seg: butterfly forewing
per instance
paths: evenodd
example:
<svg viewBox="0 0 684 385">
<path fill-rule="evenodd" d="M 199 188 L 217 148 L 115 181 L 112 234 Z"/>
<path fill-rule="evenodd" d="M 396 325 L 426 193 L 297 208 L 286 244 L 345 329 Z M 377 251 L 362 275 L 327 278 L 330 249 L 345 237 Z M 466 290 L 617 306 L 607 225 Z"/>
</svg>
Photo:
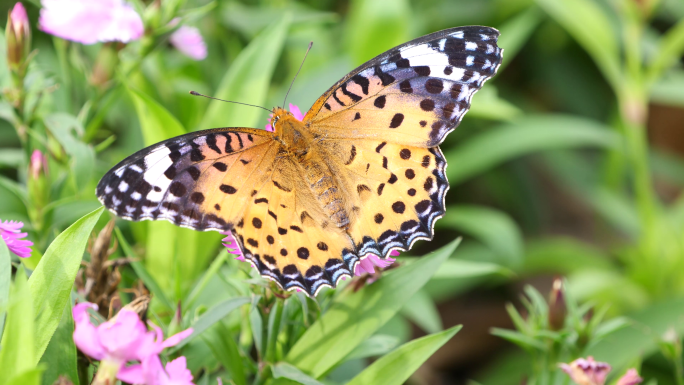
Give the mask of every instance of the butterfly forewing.
<svg viewBox="0 0 684 385">
<path fill-rule="evenodd" d="M 131 220 L 154 220 L 163 219 L 178 225 L 198 230 L 229 230 L 236 224 L 245 208 L 246 198 L 265 183 L 267 179 L 265 171 L 272 166 L 277 150 L 270 133 L 262 130 L 238 128 L 229 128 L 195 132 L 165 141 L 147 148 L 127 158 L 107 173 L 98 184 L 97 196 L 108 209 L 120 217 Z"/>
<path fill-rule="evenodd" d="M 487 79 L 494 75 L 501 61 L 502 50 L 497 46 L 498 30 L 486 27 L 464 27 L 437 32 L 420 38 L 393 49 L 371 60 L 358 68 L 341 80 L 318 99 L 305 118 L 313 132 L 331 138 L 392 138 L 392 142 L 432 148 L 442 142 L 446 135 L 458 125 L 470 106 L 471 98 Z"/>
</svg>

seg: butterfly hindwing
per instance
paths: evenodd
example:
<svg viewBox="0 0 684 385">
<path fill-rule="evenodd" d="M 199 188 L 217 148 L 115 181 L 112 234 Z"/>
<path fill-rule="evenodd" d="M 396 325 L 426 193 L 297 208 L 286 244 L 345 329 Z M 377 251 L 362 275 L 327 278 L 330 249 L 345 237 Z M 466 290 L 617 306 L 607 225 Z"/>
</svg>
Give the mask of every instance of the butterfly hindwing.
<svg viewBox="0 0 684 385">
<path fill-rule="evenodd" d="M 260 188 L 266 181 L 266 170 L 272 167 L 277 149 L 272 140 L 272 133 L 262 130 L 239 128 L 227 128 L 195 132 L 165 141 L 144 149 L 124 160 L 106 174 L 98 184 L 97 196 L 108 209 L 120 217 L 134 221 L 163 219 L 178 225 L 198 230 L 228 230 L 235 226 L 245 208 L 244 203 L 252 192 Z"/>
<path fill-rule="evenodd" d="M 471 97 L 480 89 L 485 81 L 494 75 L 501 61 L 502 51 L 497 45 L 498 30 L 487 27 L 460 27 L 430 34 L 392 49 L 362 65 L 337 83 L 318 99 L 305 118 L 312 132 L 332 138 L 362 139 L 367 138 L 392 138 L 393 142 L 424 147 L 431 147 L 440 144 L 448 133 L 458 125 L 470 106 Z"/>
<path fill-rule="evenodd" d="M 363 256 L 369 253 L 385 257 L 394 249 L 408 250 L 417 239 L 432 239 L 434 222 L 445 213 L 444 199 L 449 187 L 445 174 L 446 162 L 439 148 L 423 148 L 375 140 L 349 141 L 339 141 L 322 142 L 328 148 L 336 166 L 334 172 L 343 176 L 345 183 L 354 187 L 354 194 L 349 195 L 350 202 L 353 206 L 353 220 L 347 231 L 354 242 L 357 255 Z"/>
</svg>

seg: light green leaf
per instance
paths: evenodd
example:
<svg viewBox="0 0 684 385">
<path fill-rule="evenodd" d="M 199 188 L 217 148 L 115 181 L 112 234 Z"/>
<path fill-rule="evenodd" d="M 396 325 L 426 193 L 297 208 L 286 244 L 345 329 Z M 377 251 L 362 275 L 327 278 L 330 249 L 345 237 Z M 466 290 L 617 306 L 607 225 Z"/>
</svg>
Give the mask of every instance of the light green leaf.
<svg viewBox="0 0 684 385">
<path fill-rule="evenodd" d="M 225 369 L 229 371 L 233 383 L 237 385 L 244 385 L 247 383 L 244 371 L 244 365 L 238 347 L 229 330 L 220 322 L 215 325 L 214 333 L 214 338 L 203 337 L 204 342 L 209 346 L 217 360 L 222 364 Z"/>
<path fill-rule="evenodd" d="M 267 331 L 266 360 L 270 362 L 276 361 L 277 340 L 281 329 L 281 323 L 284 305 L 282 301 L 276 300 L 271 309 L 269 315 Z"/>
<path fill-rule="evenodd" d="M 452 258 L 444 262 L 437 272 L 433 276 L 434 279 L 453 279 L 479 277 L 498 274 L 498 275 L 511 276 L 515 275 L 512 271 L 500 265 L 488 262 L 481 262 L 457 259 Z"/>
<path fill-rule="evenodd" d="M 195 286 L 190 293 L 187 298 L 183 303 L 186 308 L 191 308 L 194 302 L 204 289 L 209 282 L 216 274 L 226 261 L 229 254 L 226 249 L 223 249 L 209 267 L 200 280 Z"/>
<path fill-rule="evenodd" d="M 37 267 L 28 281 L 34 303 L 36 322 L 36 336 L 35 340 L 36 358 L 41 357 L 59 324 L 74 284 L 75 277 L 81 263 L 88 239 L 104 208 L 102 207 L 81 218 L 57 237 L 48 248 Z"/>
<path fill-rule="evenodd" d="M 18 168 L 22 164 L 23 160 L 23 150 L 19 149 L 7 148 L 3 148 L 0 152 L 0 167 L 7 167 Z"/>
<path fill-rule="evenodd" d="M 470 110 L 467 115 L 470 117 L 477 117 L 483 119 L 487 119 L 505 121 L 509 121 L 523 114 L 519 108 L 498 96 L 498 92 L 495 86 L 491 84 L 488 84 L 474 95 Z"/>
<path fill-rule="evenodd" d="M 384 356 L 376 361 L 351 380 L 348 385 L 372 384 L 401 385 L 436 351 L 451 339 L 462 327 L 462 325 L 458 325 L 439 333 L 433 334 L 409 342 L 403 345 L 394 351 Z"/>
<path fill-rule="evenodd" d="M 680 70 L 673 70 L 664 77 L 659 79 L 651 88 L 651 100 L 659 104 L 663 104 L 673 106 L 684 106 L 684 71 Z"/>
<path fill-rule="evenodd" d="M 377 334 L 370 337 L 357 346 L 344 360 L 347 361 L 363 358 L 380 356 L 386 354 L 397 346 L 401 342 L 397 336 L 382 334 Z"/>
<path fill-rule="evenodd" d="M 622 77 L 619 61 L 619 53 L 618 38 L 607 15 L 598 3 L 590 0 L 537 0 L 536 3 L 543 9 L 556 21 L 567 30 L 570 35 L 588 52 L 611 85 L 616 90 L 620 89 Z"/>
<path fill-rule="evenodd" d="M 676 61 L 680 59 L 684 51 L 684 19 L 681 19 L 663 35 L 660 42 L 655 56 L 649 66 L 648 71 L 648 79 L 652 82 L 657 80 L 669 66 L 673 65 Z"/>
<path fill-rule="evenodd" d="M 504 49 L 503 61 L 498 71 L 500 73 L 505 66 L 513 59 L 528 40 L 542 19 L 542 15 L 539 9 L 535 6 L 531 6 L 526 10 L 519 13 L 503 24 L 499 29 L 501 34 L 498 40 L 498 45 Z"/>
<path fill-rule="evenodd" d="M 79 139 L 83 134 L 84 130 L 80 122 L 76 117 L 66 113 L 53 113 L 44 118 L 44 122 L 47 127 L 66 152 L 72 159 L 72 163 L 75 187 L 78 190 L 88 185 L 93 174 L 95 162 L 95 154 L 93 148 Z"/>
<path fill-rule="evenodd" d="M 350 5 L 349 13 L 346 30 L 344 34 L 348 53 L 353 57 L 356 64 L 360 64 L 369 60 L 385 51 L 410 40 L 408 24 L 409 26 L 411 21 L 411 12 L 409 2 L 405 0 L 353 0 Z"/>
<path fill-rule="evenodd" d="M 577 271 L 590 269 L 605 270 L 609 270 L 615 268 L 611 262 L 610 258 L 594 246 L 579 241 L 573 238 L 557 237 L 547 237 L 547 238 L 536 240 L 529 240 L 526 246 L 525 264 L 522 270 L 527 274 L 544 274 L 548 273 L 567 274 Z"/>
<path fill-rule="evenodd" d="M 11 275 L 12 271 L 11 266 L 11 260 L 8 248 L 2 238 L 0 238 L 0 337 L 2 337 L 6 314 L 6 310 L 9 304 L 9 299 L 11 283 Z"/>
<path fill-rule="evenodd" d="M 147 271 L 143 263 L 139 259 L 130 246 L 118 227 L 115 229 L 115 233 L 125 255 L 129 258 L 133 260 L 130 264 L 134 270 L 139 279 L 141 279 L 145 285 L 151 292 L 155 298 L 170 310 L 175 309 L 175 307 L 165 294 L 164 292 L 154 279 Z"/>
<path fill-rule="evenodd" d="M 257 307 L 253 305 L 250 310 L 249 318 L 255 345 L 259 357 L 263 357 L 264 352 L 265 348 L 264 346 L 263 329 L 263 320 L 259 311 Z"/>
<path fill-rule="evenodd" d="M 273 377 L 277 379 L 282 378 L 292 380 L 304 385 L 323 385 L 322 383 L 310 377 L 304 373 L 296 367 L 284 362 L 276 363 L 272 368 Z"/>
<path fill-rule="evenodd" d="M 463 181 L 479 173 L 484 172 L 497 165 L 520 156 L 539 151 L 560 148 L 593 146 L 606 147 L 612 147 L 617 145 L 620 139 L 618 135 L 609 128 L 597 122 L 587 119 L 573 116 L 557 115 L 542 115 L 532 116 L 528 115 L 517 120 L 513 123 L 503 125 L 474 137 L 456 148 L 444 153 L 449 163 L 459 165 L 459 167 L 447 167 L 447 176 L 452 185 Z"/>
<path fill-rule="evenodd" d="M 34 312 L 31 291 L 27 282 L 25 270 L 22 266 L 16 273 L 14 283 L 12 287 L 7 314 L 6 326 L 0 344 L 0 369 L 0 384 L 6 384 L 13 377 L 28 370 L 34 369 L 39 359 L 35 351 L 35 326 L 33 322 Z"/>
<path fill-rule="evenodd" d="M 41 385 L 44 368 L 42 367 L 32 369 L 28 370 L 16 375 L 9 380 L 5 385 Z"/>
<path fill-rule="evenodd" d="M 459 243 L 459 239 L 431 254 L 419 259 L 415 262 L 390 271 L 377 281 L 357 292 L 347 291 L 338 296 L 326 313 L 309 328 L 288 353 L 286 360 L 317 379 L 324 375 L 400 310 L 406 299 L 411 297 L 426 283 L 439 267 L 453 252 Z"/>
<path fill-rule="evenodd" d="M 214 95 L 218 98 L 256 105 L 261 105 L 265 102 L 272 76 L 277 62 L 280 56 L 291 20 L 291 16 L 288 12 L 278 21 L 262 32 L 242 51 L 228 69 Z M 260 109 L 216 101 L 212 101 L 198 129 L 203 129 L 232 126 L 255 127 L 262 127 L 266 122 L 258 122 L 263 113 Z"/>
<path fill-rule="evenodd" d="M 490 334 L 500 337 L 509 341 L 519 346 L 524 349 L 529 351 L 540 350 L 542 351 L 546 349 L 546 346 L 541 342 L 534 338 L 515 331 L 497 328 L 493 328 Z"/>
<path fill-rule="evenodd" d="M 194 332 L 188 337 L 175 346 L 171 353 L 176 351 L 196 337 L 200 335 L 206 330 L 221 320 L 233 311 L 241 306 L 250 302 L 250 299 L 246 297 L 239 297 L 226 300 L 212 307 L 198 318 L 191 326 Z"/>
<path fill-rule="evenodd" d="M 180 122 L 167 110 L 164 107 L 149 96 L 143 93 L 128 87 L 127 90 L 134 104 L 138 117 L 146 146 L 154 144 L 173 137 L 182 135 L 187 132 Z"/>
<path fill-rule="evenodd" d="M 424 290 L 419 290 L 406 302 L 401 310 L 401 314 L 425 331 L 429 333 L 436 333 L 443 330 L 442 322 L 438 311 L 436 305 L 430 296 Z"/>
<path fill-rule="evenodd" d="M 461 231 L 474 237 L 492 249 L 498 256 L 501 264 L 514 268 L 520 267 L 523 257 L 523 241 L 521 232 L 515 222 L 504 212 L 482 206 L 468 205 L 453 205 L 446 208 L 448 215 L 436 223 L 440 228 L 447 227 Z"/>
<path fill-rule="evenodd" d="M 64 375 L 75 385 L 79 385 L 79 381 L 77 369 L 77 351 L 73 340 L 74 324 L 72 314 L 71 301 L 67 301 L 67 305 L 64 308 L 61 320 L 58 327 L 49 343 L 43 356 L 39 362 L 46 368 L 43 379 L 46 384 L 52 384 L 57 380 L 60 375 Z"/>
</svg>

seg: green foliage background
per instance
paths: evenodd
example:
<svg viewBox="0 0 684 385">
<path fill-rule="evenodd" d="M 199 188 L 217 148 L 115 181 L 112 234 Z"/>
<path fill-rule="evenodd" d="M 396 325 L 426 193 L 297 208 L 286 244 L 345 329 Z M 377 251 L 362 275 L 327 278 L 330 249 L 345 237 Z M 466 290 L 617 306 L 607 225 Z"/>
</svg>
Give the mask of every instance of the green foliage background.
<svg viewBox="0 0 684 385">
<path fill-rule="evenodd" d="M 463 0 L 239 1 L 165 0 L 155 15 L 147 1 L 133 2 L 155 32 L 117 52 L 119 60 L 105 85 L 93 85 L 89 78 L 99 57 L 113 47 L 69 43 L 37 31 L 38 1 L 26 4 L 33 27 L 33 45 L 38 51 L 26 78 L 27 106 L 22 117 L 5 98 L 0 107 L 0 218 L 23 221 L 37 247 L 31 259 L 19 261 L 0 246 L 0 310 L 5 329 L 0 357 L 0 368 L 17 367 L 13 372 L 0 372 L 0 384 L 32 377 L 49 385 L 62 373 L 78 383 L 75 347 L 70 339 L 70 307 L 77 295 L 71 287 L 92 228 L 99 231 L 110 218 L 94 197 L 96 182 L 114 164 L 143 147 L 194 130 L 230 126 L 263 127 L 268 115 L 262 110 L 189 96 L 190 90 L 230 100 L 270 107 L 280 105 L 310 40 L 315 44 L 287 100 L 305 110 L 332 84 L 361 63 L 405 41 L 441 29 L 464 25 L 485 25 L 498 28 L 505 59 L 497 75 L 473 98 L 473 107 L 457 130 L 441 146 L 449 163 L 447 173 L 451 185 L 446 216 L 438 222 L 435 240 L 407 253 L 401 267 L 355 294 L 350 290 L 326 291 L 315 301 L 296 295 L 284 302 L 275 300 L 254 273 L 221 250 L 219 234 L 194 232 L 164 223 L 117 223 L 118 251 L 111 258 L 127 256 L 136 260 L 122 269 L 121 299 L 130 298 L 123 290 L 141 279 L 153 294 L 150 317 L 171 333 L 193 325 L 195 334 L 172 354 L 185 355 L 198 383 L 214 383 L 217 376 L 237 383 L 402 383 L 460 328 L 444 324 L 439 311 L 462 301 L 476 301 L 484 293 L 517 303 L 521 283 L 533 283 L 547 291 L 551 275 L 567 276 L 567 290 L 576 301 L 607 311 L 607 318 L 626 320 L 577 352 L 559 357 L 564 360 L 591 355 L 614 366 L 616 373 L 634 365 L 642 366 L 642 376 L 662 384 L 681 383 L 681 354 L 672 360 L 661 347 L 665 330 L 684 331 L 684 165 L 682 155 L 648 141 L 649 132 L 666 129 L 653 122 L 669 122 L 671 141 L 682 140 L 684 95 L 684 3 L 680 0 Z M 541 383 L 567 383 L 552 361 L 540 370 L 537 357 L 557 345 L 541 325 L 518 328 L 526 337 L 503 335 L 524 349 L 501 345 L 477 362 L 450 360 L 452 368 L 440 368 L 444 384 L 472 379 L 482 384 L 517 384 L 525 377 Z M 208 58 L 197 63 L 168 46 L 168 33 L 158 21 L 173 15 L 200 29 L 208 46 Z M 28 159 L 34 148 L 51 154 L 47 182 L 40 190 L 28 185 Z M 4 56 L 0 56 L 0 85 L 13 87 Z M 651 121 L 659 106 L 673 107 L 669 115 Z M 10 349 L 28 346 L 18 366 Z M 26 318 L 36 320 L 34 329 L 20 326 Z M 21 124 L 29 129 L 25 139 L 16 133 Z M 429 381 L 418 371 L 410 382 Z M 177 303 L 183 304 L 181 317 L 173 317 Z M 450 343 L 469 333 L 467 325 Z M 453 239 L 464 236 L 457 250 Z M 407 342 L 427 332 L 430 336 Z"/>
</svg>

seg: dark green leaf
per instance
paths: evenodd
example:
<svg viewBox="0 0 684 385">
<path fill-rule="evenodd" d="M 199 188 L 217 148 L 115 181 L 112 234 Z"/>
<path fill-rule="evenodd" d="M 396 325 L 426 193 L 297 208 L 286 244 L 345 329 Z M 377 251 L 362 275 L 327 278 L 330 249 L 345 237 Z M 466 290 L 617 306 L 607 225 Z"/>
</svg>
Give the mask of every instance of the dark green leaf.
<svg viewBox="0 0 684 385">
<path fill-rule="evenodd" d="M 73 340 L 74 324 L 72 314 L 71 301 L 68 301 L 64 309 L 61 320 L 58 327 L 49 343 L 43 356 L 40 361 L 45 366 L 45 372 L 43 378 L 44 383 L 48 384 L 52 384 L 57 380 L 60 375 L 64 375 L 75 385 L 79 385 L 79 381 L 77 369 L 77 351 Z"/>
<path fill-rule="evenodd" d="M 217 360 L 223 365 L 225 369 L 229 371 L 232 381 L 237 385 L 244 385 L 247 383 L 244 371 L 244 365 L 238 347 L 229 330 L 220 322 L 215 324 L 214 338 L 203 337 L 204 342 L 209 346 Z"/>
<path fill-rule="evenodd" d="M 94 170 L 95 160 L 95 153 L 92 147 L 86 144 L 79 139 L 83 134 L 84 130 L 79 120 L 74 116 L 64 113 L 54 113 L 45 117 L 44 122 L 46 126 L 71 158 L 75 185 L 77 190 L 87 185 L 91 178 Z"/>
<path fill-rule="evenodd" d="M 405 304 L 401 310 L 401 314 L 428 333 L 436 333 L 442 331 L 443 327 L 441 319 L 435 303 L 429 295 L 424 290 L 418 290 Z"/>
<path fill-rule="evenodd" d="M 181 342 L 172 350 L 176 351 L 196 337 L 200 335 L 206 330 L 221 320 L 233 311 L 241 306 L 250 302 L 250 299 L 245 297 L 240 297 L 234 298 L 222 302 L 212 307 L 198 318 L 191 326 L 193 329 L 193 333 Z"/>
</svg>

